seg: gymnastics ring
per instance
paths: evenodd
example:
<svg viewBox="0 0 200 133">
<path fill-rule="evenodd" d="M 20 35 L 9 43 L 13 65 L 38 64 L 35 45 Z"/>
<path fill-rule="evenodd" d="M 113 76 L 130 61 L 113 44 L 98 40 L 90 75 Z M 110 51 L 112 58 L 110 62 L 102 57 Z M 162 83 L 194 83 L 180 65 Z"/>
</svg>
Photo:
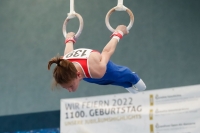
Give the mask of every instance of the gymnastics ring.
<svg viewBox="0 0 200 133">
<path fill-rule="evenodd" d="M 79 37 L 82 31 L 84 22 L 83 23 L 83 19 L 81 15 L 77 13 L 75 13 L 68 15 L 68 16 L 65 20 L 63 24 L 63 28 L 62 29 L 64 37 L 66 38 L 67 34 L 67 29 L 66 29 L 68 21 L 73 18 L 76 17 L 79 19 L 79 28 L 77 32 L 77 34 L 76 32 L 74 39 L 75 37 L 75 40 Z"/>
<path fill-rule="evenodd" d="M 126 7 L 122 5 L 117 5 L 117 6 L 108 11 L 107 15 L 106 13 L 105 21 L 107 28 L 112 32 L 116 31 L 111 27 L 111 26 L 109 22 L 109 19 L 111 15 L 114 11 L 125 11 L 129 14 L 130 18 L 130 21 L 128 26 L 127 27 L 128 32 L 131 28 L 134 22 L 134 16 L 131 10 Z"/>
</svg>

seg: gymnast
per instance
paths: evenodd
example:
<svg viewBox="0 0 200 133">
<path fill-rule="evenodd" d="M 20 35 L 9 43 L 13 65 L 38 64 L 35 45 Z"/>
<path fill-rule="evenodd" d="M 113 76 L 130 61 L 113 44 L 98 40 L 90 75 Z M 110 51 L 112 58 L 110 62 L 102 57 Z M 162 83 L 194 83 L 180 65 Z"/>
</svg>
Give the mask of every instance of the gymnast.
<svg viewBox="0 0 200 133">
<path fill-rule="evenodd" d="M 65 44 L 66 44 L 64 52 L 64 56 L 55 57 L 51 59 L 48 63 L 48 71 L 53 63 L 57 64 L 56 65 L 53 71 L 53 76 L 55 80 L 55 86 L 59 85 L 66 89 L 70 92 L 74 92 L 78 89 L 80 81 L 82 80 L 100 85 L 113 85 L 120 86 L 124 88 L 131 93 L 135 93 L 146 90 L 146 86 L 142 79 L 134 72 L 133 72 L 127 67 L 114 64 L 110 59 L 114 52 L 120 39 L 125 35 L 129 33 L 125 25 L 119 25 L 115 30 L 111 36 L 111 39 L 103 49 L 101 53 L 95 50 L 84 48 L 74 49 L 73 46 L 76 41 L 74 37 L 75 33 L 71 32 L 67 33 Z"/>
</svg>

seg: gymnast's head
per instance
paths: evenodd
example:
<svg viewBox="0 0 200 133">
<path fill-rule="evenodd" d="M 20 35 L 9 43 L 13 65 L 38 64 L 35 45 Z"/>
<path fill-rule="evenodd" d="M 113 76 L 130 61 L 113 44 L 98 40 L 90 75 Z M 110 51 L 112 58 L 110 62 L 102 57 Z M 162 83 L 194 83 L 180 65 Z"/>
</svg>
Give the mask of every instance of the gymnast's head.
<svg viewBox="0 0 200 133">
<path fill-rule="evenodd" d="M 70 92 L 75 92 L 77 89 L 79 85 L 81 79 L 80 72 L 78 72 L 75 66 L 74 65 L 74 64 L 67 60 L 63 59 L 61 58 L 63 57 L 55 57 L 51 59 L 48 63 L 48 70 L 50 70 L 51 65 L 55 63 L 56 65 L 53 71 L 53 75 L 55 82 L 55 86 L 61 85 L 60 86 L 66 89 Z"/>
</svg>

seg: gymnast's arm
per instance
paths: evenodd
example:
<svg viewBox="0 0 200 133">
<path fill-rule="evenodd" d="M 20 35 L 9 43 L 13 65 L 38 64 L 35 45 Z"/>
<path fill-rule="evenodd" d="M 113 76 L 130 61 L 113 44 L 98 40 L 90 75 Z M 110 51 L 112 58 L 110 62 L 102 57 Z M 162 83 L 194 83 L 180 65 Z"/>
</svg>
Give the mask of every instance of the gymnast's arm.
<svg viewBox="0 0 200 133">
<path fill-rule="evenodd" d="M 107 64 L 110 59 L 111 55 L 114 53 L 116 46 L 118 42 L 118 40 L 114 38 L 112 38 L 108 43 L 106 47 L 103 49 L 102 53 L 94 52 L 91 53 L 89 57 L 89 66 L 90 72 L 93 78 L 102 78 L 105 74 L 107 68 Z"/>
<path fill-rule="evenodd" d="M 65 55 L 70 52 L 74 50 L 73 44 L 75 43 L 72 41 L 68 41 L 66 44 L 64 52 L 64 56 Z M 74 38 L 75 34 L 76 33 L 70 32 L 68 34 L 67 32 L 66 40 L 70 38 Z"/>
<path fill-rule="evenodd" d="M 118 40 L 116 38 L 112 38 L 107 44 L 104 48 L 101 53 L 101 55 L 95 55 L 95 53 L 93 53 L 89 56 L 91 56 L 89 61 L 90 67 L 91 73 L 92 71 L 92 76 L 96 78 L 100 78 L 103 77 L 106 71 L 107 64 L 111 57 L 115 51 L 116 47 L 118 43 Z M 121 25 L 116 28 L 117 32 L 118 30 L 122 31 L 124 35 L 128 34 L 128 32 L 126 26 L 122 25 Z"/>
<path fill-rule="evenodd" d="M 111 39 L 104 48 L 101 54 L 101 60 L 100 62 L 101 64 L 106 66 L 107 64 L 114 52 L 118 43 L 118 40 L 115 38 L 111 38 Z M 119 31 L 123 32 L 124 35 L 128 34 L 128 32 L 127 27 L 123 25 L 119 25 L 116 29 L 115 31 Z"/>
<path fill-rule="evenodd" d="M 100 61 L 101 65 L 106 66 L 111 57 L 115 51 L 116 47 L 118 43 L 118 40 L 114 38 L 111 38 L 111 39 L 104 48 L 102 52 L 101 53 L 101 60 Z"/>
</svg>

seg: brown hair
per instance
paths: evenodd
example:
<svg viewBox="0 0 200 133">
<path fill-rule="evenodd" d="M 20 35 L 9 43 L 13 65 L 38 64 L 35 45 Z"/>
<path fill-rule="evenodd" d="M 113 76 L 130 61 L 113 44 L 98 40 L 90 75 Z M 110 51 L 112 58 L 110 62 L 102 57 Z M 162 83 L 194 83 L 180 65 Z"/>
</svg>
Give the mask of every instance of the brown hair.
<svg viewBox="0 0 200 133">
<path fill-rule="evenodd" d="M 53 72 L 53 76 L 55 80 L 55 86 L 57 86 L 59 84 L 68 83 L 72 81 L 73 79 L 77 78 L 77 70 L 73 64 L 73 63 L 67 60 L 63 59 L 60 57 L 55 57 L 51 59 L 48 63 L 48 70 L 50 70 L 50 68 L 53 63 L 54 63 L 58 65 L 54 68 Z"/>
</svg>

